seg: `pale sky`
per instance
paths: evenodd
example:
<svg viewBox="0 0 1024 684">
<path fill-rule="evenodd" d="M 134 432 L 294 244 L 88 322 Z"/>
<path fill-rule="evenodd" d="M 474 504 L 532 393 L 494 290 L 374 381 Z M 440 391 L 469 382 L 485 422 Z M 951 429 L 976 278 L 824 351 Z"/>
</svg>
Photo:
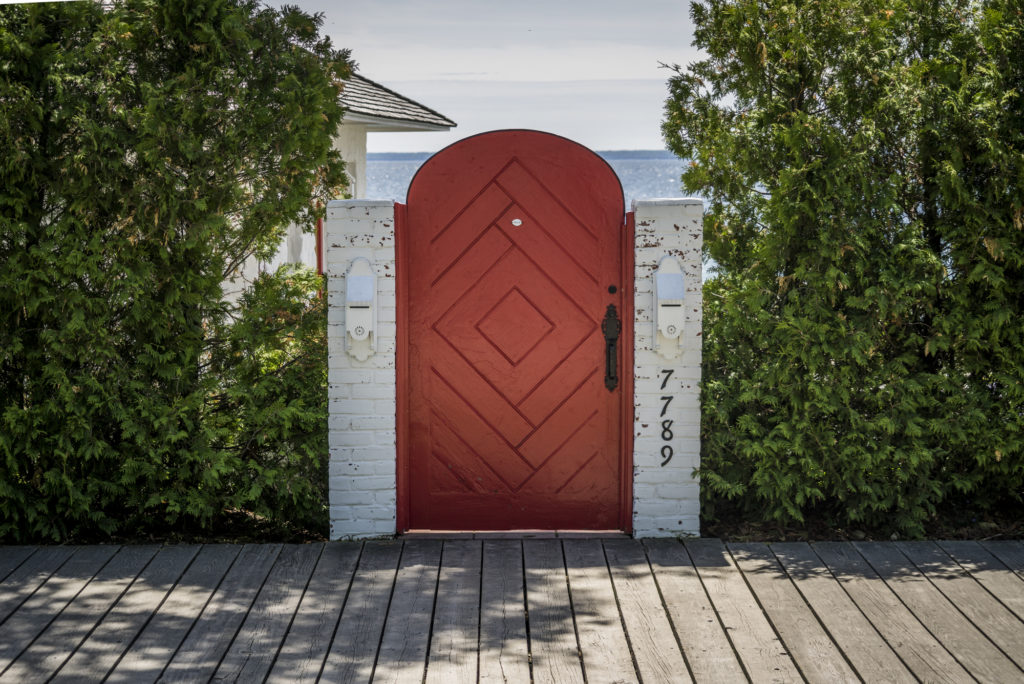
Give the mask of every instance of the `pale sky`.
<svg viewBox="0 0 1024 684">
<path fill-rule="evenodd" d="M 434 151 L 469 135 L 500 128 L 532 128 L 563 135 L 596 150 L 623 149 L 663 149 L 660 126 L 669 70 L 659 67 L 659 62 L 684 64 L 696 59 L 687 0 L 525 0 L 508 1 L 462 0 L 289 0 L 308 12 L 324 12 L 324 29 L 337 47 L 349 48 L 361 74 L 453 119 L 459 125 L 450 132 L 402 133 L 373 133 L 368 136 L 369 152 Z"/>
</svg>

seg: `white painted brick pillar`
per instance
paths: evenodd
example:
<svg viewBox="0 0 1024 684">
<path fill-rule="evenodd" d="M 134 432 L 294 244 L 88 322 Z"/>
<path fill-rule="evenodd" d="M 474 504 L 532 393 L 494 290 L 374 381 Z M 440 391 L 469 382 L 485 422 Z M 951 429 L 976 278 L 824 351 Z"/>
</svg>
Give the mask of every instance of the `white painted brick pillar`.
<svg viewBox="0 0 1024 684">
<path fill-rule="evenodd" d="M 329 409 L 329 475 L 331 539 L 355 539 L 395 534 L 396 528 L 396 411 L 395 388 L 396 348 L 395 229 L 393 201 L 344 200 L 328 202 L 325 225 L 326 267 L 328 299 Z M 345 351 L 345 275 L 354 259 L 361 257 L 370 260 L 377 277 L 376 352 L 363 362 L 358 360 Z"/>
<path fill-rule="evenodd" d="M 652 199 L 634 201 L 635 237 L 634 445 L 633 532 L 636 537 L 699 535 L 699 482 L 693 473 L 700 460 L 700 392 L 702 325 L 702 243 L 703 205 L 700 199 Z M 653 295 L 653 273 L 665 255 L 676 257 L 682 267 L 685 286 L 685 323 L 680 344 L 682 353 L 673 359 L 666 358 L 654 350 Z"/>
</svg>

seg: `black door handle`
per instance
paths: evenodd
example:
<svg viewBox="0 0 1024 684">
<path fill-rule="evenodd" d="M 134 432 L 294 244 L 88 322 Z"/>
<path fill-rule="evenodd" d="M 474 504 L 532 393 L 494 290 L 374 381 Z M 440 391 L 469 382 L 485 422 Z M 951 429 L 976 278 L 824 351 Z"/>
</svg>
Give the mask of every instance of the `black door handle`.
<svg viewBox="0 0 1024 684">
<path fill-rule="evenodd" d="M 609 391 L 613 391 L 618 386 L 617 365 L 617 343 L 621 329 L 621 325 L 615 305 L 608 305 L 601 327 L 606 343 L 606 369 L 605 384 Z"/>
</svg>

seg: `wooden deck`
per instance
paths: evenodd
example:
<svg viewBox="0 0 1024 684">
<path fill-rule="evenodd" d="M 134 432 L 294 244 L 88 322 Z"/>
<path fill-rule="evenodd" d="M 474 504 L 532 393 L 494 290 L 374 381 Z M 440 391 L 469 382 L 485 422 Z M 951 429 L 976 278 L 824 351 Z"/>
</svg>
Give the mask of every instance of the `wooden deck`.
<svg viewBox="0 0 1024 684">
<path fill-rule="evenodd" d="M 578 538 L 467 538 L 409 538 L 397 541 L 295 545 L 0 547 L 0 682 L 152 682 L 156 681 L 327 682 L 586 682 L 881 681 L 1024 682 L 1024 542 L 798 543 L 729 543 L 711 539 L 687 541 Z"/>
</svg>

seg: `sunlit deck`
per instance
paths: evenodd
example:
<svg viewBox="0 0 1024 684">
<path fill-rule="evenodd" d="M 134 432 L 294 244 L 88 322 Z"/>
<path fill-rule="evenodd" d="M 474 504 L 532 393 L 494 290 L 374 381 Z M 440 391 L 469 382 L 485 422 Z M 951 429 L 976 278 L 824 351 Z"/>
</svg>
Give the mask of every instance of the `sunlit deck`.
<svg viewBox="0 0 1024 684">
<path fill-rule="evenodd" d="M 0 547 L 0 682 L 305 681 L 511 682 L 862 681 L 1024 682 L 1024 544 L 1020 541 L 873 543 L 736 543 L 608 538 L 445 539 L 409 538 L 403 540 L 299 545 L 241 545 Z"/>
</svg>

